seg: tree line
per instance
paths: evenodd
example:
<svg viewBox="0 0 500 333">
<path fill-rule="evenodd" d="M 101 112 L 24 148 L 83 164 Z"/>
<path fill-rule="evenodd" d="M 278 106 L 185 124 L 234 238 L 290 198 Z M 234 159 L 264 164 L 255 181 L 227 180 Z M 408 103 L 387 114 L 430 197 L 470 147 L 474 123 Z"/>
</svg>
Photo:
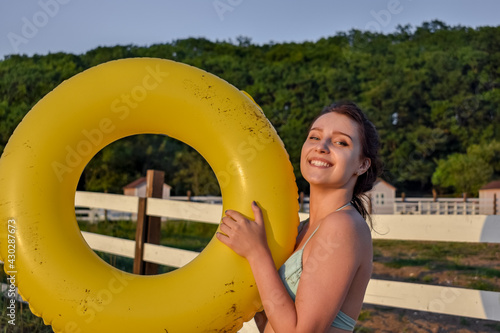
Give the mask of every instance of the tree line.
<svg viewBox="0 0 500 333">
<path fill-rule="evenodd" d="M 417 27 L 399 26 L 393 33 L 385 34 L 356 30 L 341 32 L 314 42 L 253 44 L 250 38 L 240 36 L 234 41 L 212 41 L 202 38 L 190 38 L 146 47 L 131 45 L 100 47 L 79 55 L 63 53 L 30 56 L 10 55 L 0 62 L 0 151 L 2 151 L 18 123 L 34 104 L 63 81 L 86 69 L 111 60 L 134 57 L 152 57 L 169 59 L 193 65 L 216 75 L 250 94 L 261 107 L 282 138 L 295 170 L 299 190 L 307 192 L 307 185 L 300 175 L 299 168 L 300 149 L 310 122 L 323 107 L 339 100 L 353 100 L 364 110 L 378 129 L 381 139 L 381 154 L 384 165 L 384 179 L 408 194 L 422 195 L 434 188 L 441 194 L 458 194 L 464 192 L 476 196 L 480 187 L 491 180 L 500 179 L 500 27 L 478 27 L 449 26 L 439 21 L 431 21 Z M 205 185 L 217 183 L 209 166 L 195 150 L 169 137 L 156 135 L 139 135 L 114 142 L 97 154 L 86 167 L 79 185 L 81 190 L 121 193 L 124 185 L 145 174 L 147 169 L 157 169 L 166 171 L 166 182 L 173 187 L 174 194 L 182 195 L 191 190 L 195 195 L 219 194 L 218 187 Z"/>
</svg>

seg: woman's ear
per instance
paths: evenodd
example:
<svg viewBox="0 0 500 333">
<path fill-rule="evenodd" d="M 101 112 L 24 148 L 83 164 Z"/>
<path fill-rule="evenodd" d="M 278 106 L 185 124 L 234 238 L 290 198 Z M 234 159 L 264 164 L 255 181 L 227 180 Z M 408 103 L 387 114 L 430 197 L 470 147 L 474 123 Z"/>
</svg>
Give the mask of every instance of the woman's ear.
<svg viewBox="0 0 500 333">
<path fill-rule="evenodd" d="M 356 173 L 359 176 L 366 172 L 370 167 L 371 165 L 371 159 L 369 158 L 364 158 L 362 161 L 362 163 L 358 169 Z"/>
</svg>

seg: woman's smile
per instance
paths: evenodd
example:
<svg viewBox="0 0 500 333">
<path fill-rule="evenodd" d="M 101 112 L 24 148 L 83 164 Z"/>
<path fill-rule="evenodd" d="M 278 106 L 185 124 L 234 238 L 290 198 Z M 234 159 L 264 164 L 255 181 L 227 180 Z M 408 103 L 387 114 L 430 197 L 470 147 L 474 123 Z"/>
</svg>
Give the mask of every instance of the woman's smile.
<svg viewBox="0 0 500 333">
<path fill-rule="evenodd" d="M 328 168 L 333 166 L 334 165 L 324 159 L 318 158 L 313 158 L 309 160 L 309 164 L 316 167 L 324 168 Z"/>
</svg>

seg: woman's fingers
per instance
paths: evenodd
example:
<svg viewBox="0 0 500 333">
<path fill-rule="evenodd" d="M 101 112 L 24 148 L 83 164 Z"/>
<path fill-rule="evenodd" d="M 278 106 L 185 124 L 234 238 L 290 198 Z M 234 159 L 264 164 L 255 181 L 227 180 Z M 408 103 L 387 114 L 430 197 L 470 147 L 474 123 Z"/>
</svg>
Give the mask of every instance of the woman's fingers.
<svg viewBox="0 0 500 333">
<path fill-rule="evenodd" d="M 252 210 L 254 214 L 254 221 L 258 223 L 258 224 L 262 224 L 264 223 L 262 211 L 258 205 L 254 200 L 251 205 Z M 225 214 L 236 222 L 244 222 L 248 220 L 239 212 L 234 210 L 227 210 L 226 209 Z"/>
<path fill-rule="evenodd" d="M 260 208 L 256 202 L 252 202 L 251 206 L 254 216 L 254 220 L 247 219 L 244 215 L 237 211 L 233 210 L 226 210 L 225 215 L 221 220 L 219 229 L 223 233 L 228 237 L 248 235 L 248 232 L 253 233 L 264 226 L 264 221 L 262 212 Z"/>
<path fill-rule="evenodd" d="M 228 225 L 226 226 L 231 227 L 231 225 L 233 225 L 236 221 L 230 217 L 228 216 L 224 216 L 221 221 L 222 223 Z"/>
<path fill-rule="evenodd" d="M 228 246 L 229 236 L 232 230 L 231 225 L 235 221 L 233 220 L 228 216 L 224 216 L 221 220 L 221 222 L 219 226 L 220 231 L 216 233 L 217 238 Z"/>
<path fill-rule="evenodd" d="M 231 229 L 227 224 L 223 223 L 221 223 L 219 228 L 221 232 L 227 235 L 231 230 Z"/>
<path fill-rule="evenodd" d="M 262 211 L 258 205 L 255 201 L 253 201 L 251 207 L 252 205 L 252 208 L 254 215 L 255 222 L 260 225 L 264 224 L 264 221 Z"/>
<path fill-rule="evenodd" d="M 226 217 L 228 217 L 232 219 L 233 221 L 238 222 L 236 221 L 241 221 L 245 220 L 245 218 L 242 214 L 237 211 L 233 210 L 226 210 L 225 213 Z"/>
<path fill-rule="evenodd" d="M 231 248 L 230 239 L 228 236 L 221 231 L 220 232 L 216 232 L 216 236 L 219 241 L 228 246 Z"/>
<path fill-rule="evenodd" d="M 246 218 L 244 215 L 234 210 L 226 210 L 225 215 L 221 220 L 219 231 L 216 236 L 223 243 L 228 246 L 239 255 L 248 259 L 248 258 L 254 254 L 257 248 L 267 246 L 267 242 L 265 234 L 265 230 L 262 212 L 261 210 L 255 202 L 253 202 L 251 207 L 254 215 L 254 220 Z"/>
<path fill-rule="evenodd" d="M 229 236 L 229 232 L 230 234 L 232 231 L 237 229 L 237 226 L 234 224 L 238 223 L 230 217 L 226 216 L 222 218 L 221 223 L 219 228 L 221 232 Z"/>
</svg>

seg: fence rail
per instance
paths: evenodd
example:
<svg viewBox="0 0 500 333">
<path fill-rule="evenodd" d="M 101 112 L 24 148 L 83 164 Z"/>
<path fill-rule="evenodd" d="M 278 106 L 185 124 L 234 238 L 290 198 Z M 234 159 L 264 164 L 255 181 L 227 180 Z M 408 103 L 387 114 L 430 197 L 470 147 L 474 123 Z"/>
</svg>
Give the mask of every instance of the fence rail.
<svg viewBox="0 0 500 333">
<path fill-rule="evenodd" d="M 431 215 L 492 215 L 495 211 L 493 199 L 485 198 L 481 199 L 475 198 L 467 198 L 466 200 L 457 198 L 440 198 L 436 200 L 429 198 L 408 198 L 404 201 L 397 197 L 392 203 L 393 207 L 391 213 L 396 214 L 408 214 Z"/>
<path fill-rule="evenodd" d="M 365 303 L 469 317 L 500 321 L 500 293 L 459 288 L 372 279 L 369 284 L 365 298 Z M 373 234 L 373 239 L 388 239 L 426 241 L 476 242 L 500 243 L 500 215 L 432 215 L 424 217 L 417 215 L 374 215 L 375 230 Z M 147 215 L 218 224 L 222 213 L 222 205 L 147 198 Z M 111 194 L 76 192 L 75 205 L 79 207 L 90 207 L 137 213 L 138 198 Z M 181 267 L 195 258 L 199 253 L 145 243 L 144 248 L 144 261 L 175 267 Z M 92 249 L 130 258 L 134 257 L 134 241 L 105 236 L 86 232 L 81 232 Z M 301 219 L 307 218 L 307 214 L 299 213 Z"/>
<path fill-rule="evenodd" d="M 374 214 L 433 215 L 494 215 L 500 213 L 500 201 L 495 198 L 462 198 L 441 198 L 411 197 L 403 199 L 404 198 L 385 198 L 383 202 L 372 201 L 372 209 Z M 91 208 L 77 207 L 75 212 L 79 220 L 92 222 L 93 223 L 105 220 L 121 220 L 134 219 L 137 217 L 131 212 L 126 212 L 95 207 Z M 202 197 L 204 196 L 175 196 L 168 199 L 185 202 L 186 201 L 204 203 L 208 203 L 217 205 L 222 203 L 222 197 L 218 196 Z M 301 207 L 303 211 L 307 212 L 309 208 L 309 197 L 304 197 Z"/>
</svg>

